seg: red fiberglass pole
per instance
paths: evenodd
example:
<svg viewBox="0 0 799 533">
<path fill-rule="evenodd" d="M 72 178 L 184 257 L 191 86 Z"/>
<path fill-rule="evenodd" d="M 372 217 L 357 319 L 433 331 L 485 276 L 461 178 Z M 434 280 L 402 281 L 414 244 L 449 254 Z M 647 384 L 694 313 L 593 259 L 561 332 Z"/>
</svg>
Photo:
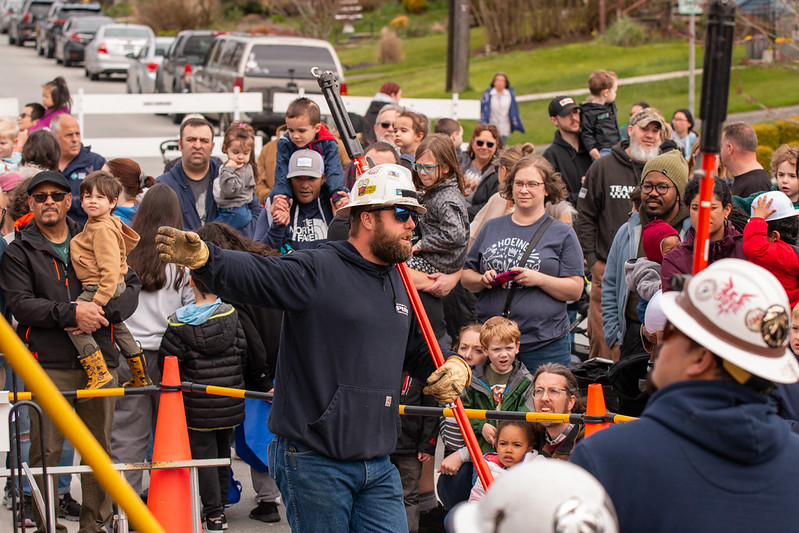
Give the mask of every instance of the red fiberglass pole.
<svg viewBox="0 0 799 533">
<path fill-rule="evenodd" d="M 312 73 L 316 77 L 350 158 L 355 162 L 356 173 L 358 177 L 369 169 L 362 147 L 341 100 L 338 81 L 334 72 L 313 69 Z M 404 263 L 397 264 L 397 266 L 415 314 L 422 330 L 426 343 L 437 368 L 444 364 L 444 358 L 421 300 Z M 458 426 L 463 436 L 479 478 L 484 487 L 488 488 L 493 481 L 493 477 L 484 458 L 473 429 L 467 417 L 461 400 L 457 398 L 453 409 Z"/>
<path fill-rule="evenodd" d="M 700 115 L 702 122 L 701 144 L 702 158 L 702 176 L 699 195 L 700 200 L 693 259 L 693 274 L 697 273 L 705 268 L 708 262 L 710 216 L 712 205 L 714 182 L 713 174 L 717 169 L 716 159 L 720 150 L 721 128 L 726 117 L 735 22 L 735 2 L 731 0 L 713 0 L 709 3 L 705 42 L 705 50 Z"/>
</svg>

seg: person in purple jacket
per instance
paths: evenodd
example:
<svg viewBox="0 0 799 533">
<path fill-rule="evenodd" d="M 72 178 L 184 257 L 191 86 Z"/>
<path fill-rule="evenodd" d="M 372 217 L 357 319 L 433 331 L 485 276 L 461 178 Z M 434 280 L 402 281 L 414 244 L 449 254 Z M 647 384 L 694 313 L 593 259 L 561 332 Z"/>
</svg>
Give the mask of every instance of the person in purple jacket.
<svg viewBox="0 0 799 533">
<path fill-rule="evenodd" d="M 51 122 L 56 116 L 70 112 L 72 101 L 66 80 L 60 76 L 42 86 L 42 104 L 45 109 L 44 115 L 34 124 L 28 129 L 28 133 L 41 129 L 49 130 L 51 127 Z"/>
</svg>

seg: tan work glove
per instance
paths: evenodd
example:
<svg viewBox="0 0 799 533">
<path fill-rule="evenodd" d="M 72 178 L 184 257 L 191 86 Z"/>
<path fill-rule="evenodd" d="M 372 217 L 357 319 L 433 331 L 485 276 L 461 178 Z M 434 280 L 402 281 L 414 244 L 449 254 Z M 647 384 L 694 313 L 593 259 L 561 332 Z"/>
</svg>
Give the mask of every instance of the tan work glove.
<svg viewBox="0 0 799 533">
<path fill-rule="evenodd" d="M 209 250 L 199 235 L 193 232 L 182 231 L 168 226 L 160 226 L 155 239 L 157 244 L 156 248 L 162 261 L 194 269 L 201 267 L 207 262 L 209 255 Z"/>
<path fill-rule="evenodd" d="M 444 364 L 431 374 L 427 379 L 428 386 L 424 388 L 423 392 L 433 396 L 440 403 L 449 404 L 454 402 L 460 395 L 464 388 L 470 384 L 471 374 L 471 370 L 466 361 L 457 356 L 451 356 L 446 360 Z"/>
</svg>

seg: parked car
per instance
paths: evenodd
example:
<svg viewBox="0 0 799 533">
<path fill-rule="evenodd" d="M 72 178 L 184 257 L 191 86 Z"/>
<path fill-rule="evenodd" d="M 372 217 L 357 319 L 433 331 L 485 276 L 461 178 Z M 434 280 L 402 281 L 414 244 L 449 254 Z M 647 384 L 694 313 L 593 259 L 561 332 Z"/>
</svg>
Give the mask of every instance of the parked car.
<svg viewBox="0 0 799 533">
<path fill-rule="evenodd" d="M 117 73 L 126 75 L 130 61 L 127 54 L 138 54 L 144 46 L 155 39 L 154 33 L 148 26 L 132 24 L 109 24 L 98 29 L 93 40 L 86 45 L 84 65 L 85 75 L 92 80 L 97 80 L 102 75 L 109 76 Z"/>
<path fill-rule="evenodd" d="M 8 33 L 9 24 L 14 14 L 21 9 L 24 0 L 2 0 L 0 3 L 0 32 L 4 33 Z"/>
<path fill-rule="evenodd" d="M 253 91 L 263 93 L 263 113 L 245 114 L 244 119 L 250 122 L 254 129 L 259 130 L 271 136 L 284 121 L 284 113 L 272 112 L 273 94 L 277 92 L 298 92 L 301 87 L 306 93 L 321 93 L 318 83 L 310 71 L 313 67 L 336 72 L 342 88 L 342 93 L 346 95 L 346 86 L 340 61 L 334 49 L 329 42 L 315 39 L 279 36 L 265 36 L 261 37 L 229 35 L 217 37 L 209 51 L 203 64 L 195 69 L 190 78 L 190 92 L 205 93 L 232 92 L 234 87 L 239 87 L 241 91 Z M 231 121 L 230 114 L 208 116 L 219 121 L 220 130 L 224 131 Z"/>
<path fill-rule="evenodd" d="M 155 93 L 155 88 L 156 72 L 170 46 L 174 41 L 176 37 L 156 37 L 154 42 L 148 43 L 137 55 L 129 54 L 131 60 L 127 73 L 126 88 L 128 93 Z"/>
<path fill-rule="evenodd" d="M 102 15 L 102 9 L 100 3 L 65 3 L 57 0 L 51 7 L 44 21 L 38 26 L 36 38 L 36 50 L 39 55 L 43 55 L 51 59 L 54 55 L 55 41 L 57 35 L 61 33 L 63 26 L 67 19 L 73 17 Z"/>
<path fill-rule="evenodd" d="M 188 88 L 187 79 L 193 67 L 202 63 L 214 39 L 219 35 L 224 35 L 228 33 L 206 30 L 186 30 L 178 33 L 175 40 L 156 71 L 156 92 L 163 93 L 176 93 L 185 92 Z"/>
<path fill-rule="evenodd" d="M 106 25 L 115 23 L 112 18 L 103 16 L 89 17 L 80 16 L 68 19 L 57 36 L 54 47 L 54 56 L 57 63 L 63 63 L 66 68 L 75 64 L 83 62 L 85 57 L 85 47 L 93 38 L 99 28 Z"/>
<path fill-rule="evenodd" d="M 24 46 L 25 42 L 35 38 L 35 30 L 37 26 L 46 16 L 54 0 L 26 0 L 20 10 L 13 14 L 9 22 L 8 39 L 9 45 Z"/>
</svg>

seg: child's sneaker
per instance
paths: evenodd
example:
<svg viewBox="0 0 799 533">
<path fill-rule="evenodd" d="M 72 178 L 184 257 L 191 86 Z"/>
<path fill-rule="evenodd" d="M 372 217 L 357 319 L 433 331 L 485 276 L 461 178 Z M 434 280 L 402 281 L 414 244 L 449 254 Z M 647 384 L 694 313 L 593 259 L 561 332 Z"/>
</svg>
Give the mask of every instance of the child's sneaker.
<svg viewBox="0 0 799 533">
<path fill-rule="evenodd" d="M 224 513 L 214 517 L 206 517 L 206 530 L 211 531 L 221 531 L 228 528 L 227 522 Z"/>
<path fill-rule="evenodd" d="M 70 521 L 78 521 L 80 516 L 81 508 L 81 504 L 72 498 L 71 493 L 66 493 L 59 499 L 58 514 L 57 512 L 59 518 L 64 518 Z"/>
<path fill-rule="evenodd" d="M 257 507 L 251 510 L 249 514 L 249 518 L 268 523 L 273 523 L 278 522 L 281 520 L 276 502 L 263 502 L 258 502 Z"/>
</svg>

